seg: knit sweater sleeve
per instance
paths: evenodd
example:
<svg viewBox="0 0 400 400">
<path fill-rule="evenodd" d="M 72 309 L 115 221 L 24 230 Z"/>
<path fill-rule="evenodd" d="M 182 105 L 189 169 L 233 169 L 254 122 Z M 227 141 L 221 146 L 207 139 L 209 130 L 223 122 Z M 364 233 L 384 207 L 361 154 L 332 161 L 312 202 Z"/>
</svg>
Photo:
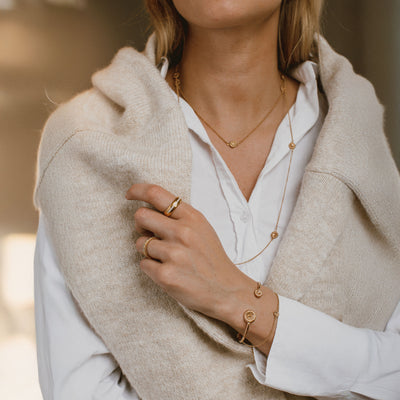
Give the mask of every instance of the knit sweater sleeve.
<svg viewBox="0 0 400 400">
<path fill-rule="evenodd" d="M 37 157 L 36 172 L 36 179 L 33 202 L 36 208 L 40 210 L 39 190 L 48 169 L 53 161 L 68 142 L 77 134 L 87 131 L 111 131 L 113 128 L 113 123 L 119 114 L 118 108 L 108 99 L 101 94 L 95 87 L 79 94 L 67 102 L 60 105 L 49 117 L 43 129 Z"/>
</svg>

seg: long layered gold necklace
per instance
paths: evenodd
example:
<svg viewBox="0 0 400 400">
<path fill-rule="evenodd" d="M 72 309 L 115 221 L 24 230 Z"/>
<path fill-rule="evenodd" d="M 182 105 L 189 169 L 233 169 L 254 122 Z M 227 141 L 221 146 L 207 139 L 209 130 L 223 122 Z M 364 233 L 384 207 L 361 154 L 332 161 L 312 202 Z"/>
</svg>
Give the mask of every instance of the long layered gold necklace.
<svg viewBox="0 0 400 400">
<path fill-rule="evenodd" d="M 289 178 L 293 155 L 296 145 L 294 142 L 292 126 L 289 110 L 287 113 L 291 140 L 288 145 L 290 152 L 289 163 L 285 181 L 283 193 L 277 218 L 274 229 L 270 234 L 267 244 L 255 255 L 249 259 L 235 264 L 237 266 L 245 264 L 252 261 L 263 253 L 270 245 L 273 241 L 279 237 L 278 227 L 286 194 L 287 186 Z M 227 141 L 203 118 L 199 114 L 192 106 L 192 108 L 200 120 L 206 125 L 223 141 L 231 148 L 233 149 L 237 147 L 245 140 L 265 121 L 275 108 L 278 103 L 281 96 L 284 98 L 285 105 L 287 108 L 286 87 L 286 77 L 281 73 L 281 79 L 282 83 L 280 89 L 280 93 L 272 107 L 255 128 L 248 133 L 239 141 Z M 182 98 L 190 104 L 184 96 L 181 86 L 181 76 L 178 64 L 173 75 L 175 89 L 178 99 Z"/>
</svg>

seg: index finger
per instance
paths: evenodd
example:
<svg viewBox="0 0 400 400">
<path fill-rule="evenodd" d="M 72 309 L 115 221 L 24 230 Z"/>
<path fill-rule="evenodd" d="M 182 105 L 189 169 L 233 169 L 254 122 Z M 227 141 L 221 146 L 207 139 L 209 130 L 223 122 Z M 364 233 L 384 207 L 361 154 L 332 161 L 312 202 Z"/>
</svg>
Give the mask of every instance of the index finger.
<svg viewBox="0 0 400 400">
<path fill-rule="evenodd" d="M 159 211 L 163 213 L 171 204 L 178 196 L 171 193 L 160 186 L 154 184 L 138 183 L 131 186 L 131 188 L 127 192 L 125 197 L 129 200 L 139 200 L 144 201 L 152 205 Z M 190 205 L 181 201 L 179 205 L 173 212 L 170 216 L 172 218 L 179 219 L 183 217 L 188 213 Z"/>
</svg>

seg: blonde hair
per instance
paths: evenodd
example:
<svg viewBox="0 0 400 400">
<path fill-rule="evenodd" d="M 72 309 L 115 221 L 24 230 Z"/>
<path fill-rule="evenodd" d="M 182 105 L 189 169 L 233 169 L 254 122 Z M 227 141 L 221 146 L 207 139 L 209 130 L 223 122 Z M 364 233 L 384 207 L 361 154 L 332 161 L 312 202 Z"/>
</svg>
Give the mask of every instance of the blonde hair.
<svg viewBox="0 0 400 400">
<path fill-rule="evenodd" d="M 282 0 L 280 11 L 278 34 L 278 55 L 279 69 L 283 72 L 287 72 L 292 68 L 307 60 L 318 60 L 318 46 L 316 37 L 316 33 L 320 33 L 320 17 L 324 0 Z M 156 59 L 158 64 L 162 57 L 167 57 L 173 66 L 180 61 L 182 54 L 187 28 L 187 22 L 180 16 L 171 0 L 146 0 L 146 4 L 157 39 Z"/>
</svg>

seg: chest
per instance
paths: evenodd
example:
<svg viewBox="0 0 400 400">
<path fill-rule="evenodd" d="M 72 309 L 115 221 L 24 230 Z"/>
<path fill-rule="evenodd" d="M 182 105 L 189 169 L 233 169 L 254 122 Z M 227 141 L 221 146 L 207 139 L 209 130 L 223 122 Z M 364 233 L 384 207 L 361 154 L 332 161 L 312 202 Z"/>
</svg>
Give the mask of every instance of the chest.
<svg viewBox="0 0 400 400">
<path fill-rule="evenodd" d="M 318 133 L 318 129 L 312 129 L 300 139 L 298 138 L 297 156 L 293 156 L 290 176 L 282 209 L 280 209 L 289 163 L 289 151 L 286 139 L 289 134 L 283 125 L 267 152 L 268 156 L 260 151 L 258 163 L 254 162 L 255 157 L 240 158 L 241 165 L 237 166 L 234 159 L 222 158 L 223 150 L 230 156 L 240 149 L 222 149 L 220 154 L 216 147 L 206 144 L 196 132 L 190 131 L 190 141 L 193 155 L 192 168 L 191 204 L 206 217 L 218 235 L 229 258 L 235 263 L 249 259 L 259 252 L 269 240 L 279 218 L 278 231 L 280 235 L 261 255 L 251 262 L 240 267 L 242 271 L 258 281 L 264 281 L 268 275 L 269 269 L 280 243 L 281 235 L 284 231 L 294 208 L 305 167 L 311 155 Z M 240 183 L 240 177 L 247 178 L 245 174 L 241 175 L 248 165 L 252 167 L 249 176 L 254 178 L 250 199 L 246 198 Z M 236 166 L 239 170 L 239 174 L 234 174 Z"/>
<path fill-rule="evenodd" d="M 271 151 L 275 136 L 275 132 L 271 131 L 265 131 L 252 138 L 248 139 L 235 148 L 232 148 L 213 134 L 213 132 L 207 131 L 208 135 L 212 144 L 214 152 L 218 152 L 220 159 L 219 161 L 230 171 L 232 180 L 233 178 L 244 199 L 249 202 L 250 198 Z"/>
</svg>

